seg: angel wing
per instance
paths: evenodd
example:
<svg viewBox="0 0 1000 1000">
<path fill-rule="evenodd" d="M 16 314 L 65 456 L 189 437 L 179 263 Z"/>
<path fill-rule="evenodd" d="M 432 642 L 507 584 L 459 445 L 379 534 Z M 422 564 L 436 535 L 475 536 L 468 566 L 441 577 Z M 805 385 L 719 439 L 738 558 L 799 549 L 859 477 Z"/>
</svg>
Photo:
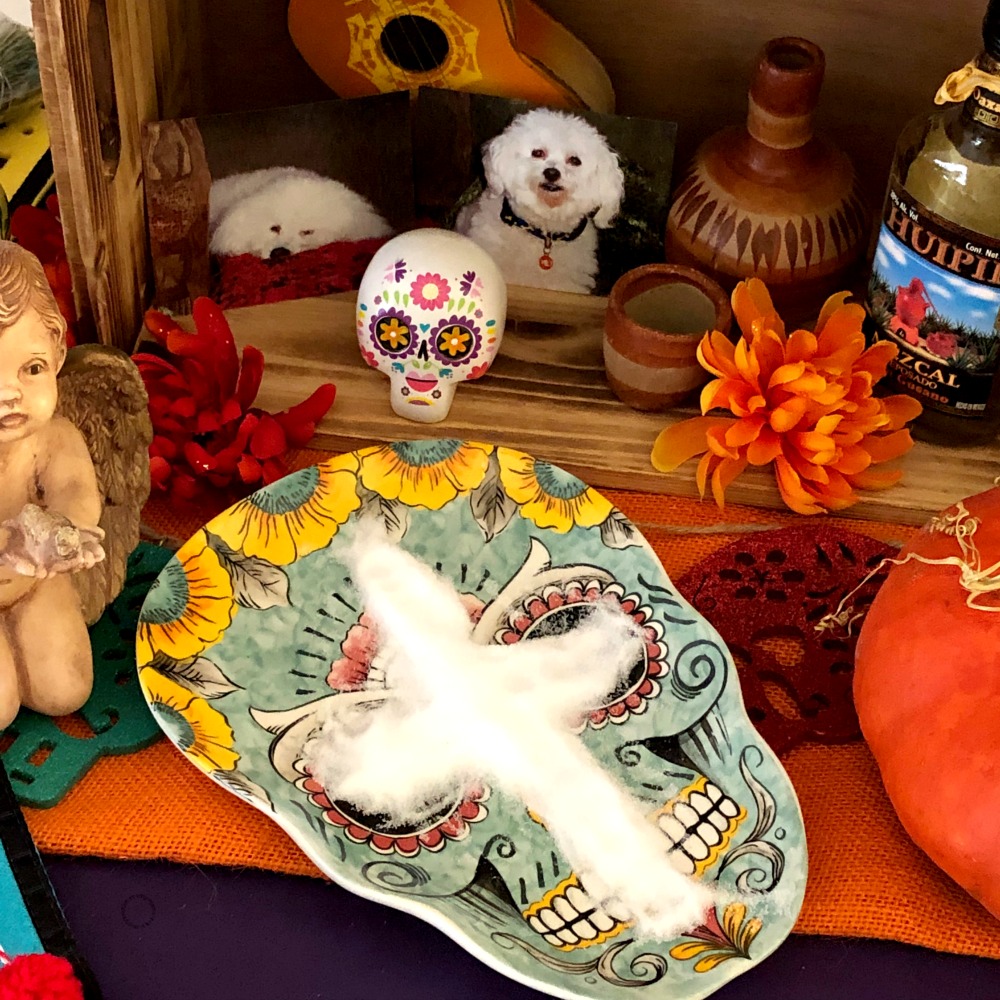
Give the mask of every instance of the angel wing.
<svg viewBox="0 0 1000 1000">
<path fill-rule="evenodd" d="M 80 429 L 90 452 L 103 502 L 100 526 L 104 531 L 105 560 L 90 569 L 73 574 L 87 623 L 94 623 L 124 586 L 127 559 L 138 543 L 141 511 L 150 491 L 148 448 L 153 436 L 146 392 L 139 372 L 127 354 L 116 348 L 93 343 L 70 348 L 58 377 L 58 412 Z"/>
</svg>

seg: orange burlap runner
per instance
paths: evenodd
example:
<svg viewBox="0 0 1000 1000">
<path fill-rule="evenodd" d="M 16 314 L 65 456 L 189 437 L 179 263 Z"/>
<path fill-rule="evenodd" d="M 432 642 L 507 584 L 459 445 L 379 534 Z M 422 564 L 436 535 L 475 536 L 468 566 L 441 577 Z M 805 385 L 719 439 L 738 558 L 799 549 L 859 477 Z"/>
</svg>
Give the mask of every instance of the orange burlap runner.
<svg viewBox="0 0 1000 1000">
<path fill-rule="evenodd" d="M 1000 924 L 929 861 L 905 835 L 884 792 L 874 760 L 863 742 L 834 747 L 806 744 L 791 751 L 783 760 L 801 802 L 809 845 L 809 879 L 803 908 L 794 931 L 801 933 L 890 939 L 950 952 L 1000 958 Z M 164 740 L 134 755 L 102 759 L 59 805 L 47 810 L 24 810 L 38 846 L 45 852 L 130 859 L 163 859 L 186 863 L 257 867 L 288 873 L 321 876 L 317 869 L 279 828 L 258 811 L 209 781 Z M 794 515 L 731 506 L 721 515 L 713 504 L 620 491 L 603 491 L 643 530 L 674 580 L 715 549 L 731 542 L 737 534 L 677 534 L 666 526 L 756 523 L 779 527 L 802 522 Z M 916 529 L 889 524 L 832 518 L 828 522 L 884 540 L 905 541 Z M 178 518 L 154 502 L 147 510 L 148 521 L 159 530 L 185 538 L 201 524 L 198 518 Z M 296 468 L 323 459 L 323 454 L 303 451 L 296 456 Z"/>
</svg>

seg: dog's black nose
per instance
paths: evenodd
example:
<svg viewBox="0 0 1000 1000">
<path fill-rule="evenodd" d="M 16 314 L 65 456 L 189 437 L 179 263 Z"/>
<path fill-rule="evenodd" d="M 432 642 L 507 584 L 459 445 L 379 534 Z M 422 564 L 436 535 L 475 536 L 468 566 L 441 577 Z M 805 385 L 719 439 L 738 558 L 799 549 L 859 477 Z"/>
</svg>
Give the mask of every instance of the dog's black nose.
<svg viewBox="0 0 1000 1000">
<path fill-rule="evenodd" d="M 548 167 L 543 170 L 543 176 L 547 182 L 555 182 L 559 180 L 561 176 L 560 170 L 554 167 Z"/>
<path fill-rule="evenodd" d="M 285 258 L 291 255 L 291 251 L 287 247 L 281 246 L 273 248 L 269 256 L 271 261 L 277 261 Z"/>
</svg>

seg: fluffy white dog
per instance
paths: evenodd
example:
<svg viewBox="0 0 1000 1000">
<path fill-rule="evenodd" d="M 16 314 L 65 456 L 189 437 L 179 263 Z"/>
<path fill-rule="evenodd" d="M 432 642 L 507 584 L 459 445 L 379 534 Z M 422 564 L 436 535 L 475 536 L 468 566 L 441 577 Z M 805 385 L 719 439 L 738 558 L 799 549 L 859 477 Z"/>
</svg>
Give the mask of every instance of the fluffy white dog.
<svg viewBox="0 0 1000 1000">
<path fill-rule="evenodd" d="M 604 136 L 584 119 L 568 113 L 539 108 L 518 116 L 498 135 L 483 145 L 482 154 L 487 188 L 476 201 L 460 210 L 454 227 L 474 240 L 493 256 L 509 283 L 584 293 L 593 291 L 598 268 L 597 258 L 598 230 L 609 226 L 617 214 L 623 197 L 624 179 L 616 152 L 610 148 Z"/>
<path fill-rule="evenodd" d="M 253 254 L 263 259 L 276 259 L 338 241 L 352 241 L 389 235 L 392 229 L 368 200 L 340 182 L 309 170 L 293 167 L 275 167 L 228 176 L 213 182 L 209 199 L 209 250 L 216 255 Z"/>
</svg>

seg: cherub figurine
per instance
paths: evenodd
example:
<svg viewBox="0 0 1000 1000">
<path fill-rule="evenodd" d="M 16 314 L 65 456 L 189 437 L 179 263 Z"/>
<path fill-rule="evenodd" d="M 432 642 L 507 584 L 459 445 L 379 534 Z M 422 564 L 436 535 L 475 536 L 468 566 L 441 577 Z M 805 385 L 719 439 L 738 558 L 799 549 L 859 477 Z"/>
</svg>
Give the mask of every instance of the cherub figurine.
<svg viewBox="0 0 1000 1000">
<path fill-rule="evenodd" d="M 93 664 L 87 625 L 97 619 L 124 584 L 126 558 L 138 542 L 139 515 L 149 491 L 148 450 L 151 434 L 145 393 L 139 373 L 124 352 L 92 344 L 67 350 L 64 322 L 37 257 L 14 243 L 0 240 L 0 730 L 11 722 L 22 704 L 46 715 L 63 715 L 80 708 L 92 692 Z"/>
</svg>

